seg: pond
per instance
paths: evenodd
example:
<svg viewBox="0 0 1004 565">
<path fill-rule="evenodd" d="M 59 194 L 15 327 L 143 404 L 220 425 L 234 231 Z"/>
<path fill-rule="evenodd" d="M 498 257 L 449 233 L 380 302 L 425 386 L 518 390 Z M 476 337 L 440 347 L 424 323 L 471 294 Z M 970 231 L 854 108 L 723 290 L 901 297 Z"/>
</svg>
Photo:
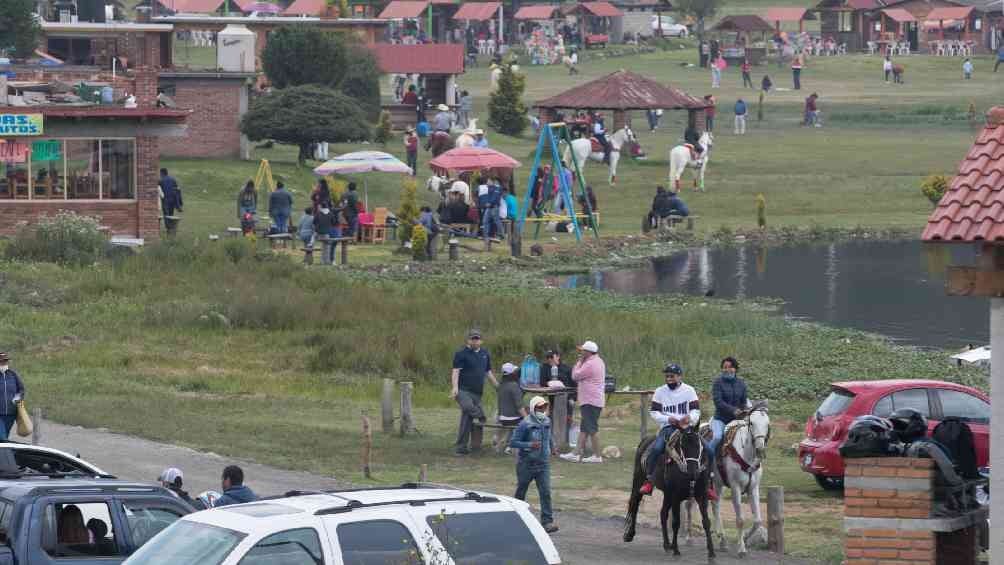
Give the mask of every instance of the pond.
<svg viewBox="0 0 1004 565">
<path fill-rule="evenodd" d="M 972 264 L 975 260 L 975 248 L 968 245 L 925 246 L 918 241 L 852 241 L 829 244 L 809 244 L 774 247 L 748 245 L 717 248 L 697 248 L 654 259 L 647 267 L 594 272 L 589 274 L 558 277 L 555 282 L 564 287 L 586 286 L 626 294 L 678 293 L 725 298 L 747 298 L 772 297 L 784 300 L 783 311 L 786 316 L 882 334 L 902 343 L 925 347 L 960 348 L 968 344 L 981 345 L 989 343 L 989 317 L 987 299 L 981 298 L 949 297 L 944 292 L 944 275 L 946 266 Z"/>
</svg>

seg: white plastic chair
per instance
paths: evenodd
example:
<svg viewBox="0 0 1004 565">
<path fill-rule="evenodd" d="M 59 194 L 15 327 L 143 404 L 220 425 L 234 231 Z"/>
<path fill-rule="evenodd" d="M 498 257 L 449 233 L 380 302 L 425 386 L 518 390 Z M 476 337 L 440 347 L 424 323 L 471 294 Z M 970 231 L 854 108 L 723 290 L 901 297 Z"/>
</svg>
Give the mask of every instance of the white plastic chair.
<svg viewBox="0 0 1004 565">
<path fill-rule="evenodd" d="M 867 41 L 867 45 L 868 53 L 869 56 L 874 56 L 876 52 L 876 45 L 874 41 Z"/>
</svg>

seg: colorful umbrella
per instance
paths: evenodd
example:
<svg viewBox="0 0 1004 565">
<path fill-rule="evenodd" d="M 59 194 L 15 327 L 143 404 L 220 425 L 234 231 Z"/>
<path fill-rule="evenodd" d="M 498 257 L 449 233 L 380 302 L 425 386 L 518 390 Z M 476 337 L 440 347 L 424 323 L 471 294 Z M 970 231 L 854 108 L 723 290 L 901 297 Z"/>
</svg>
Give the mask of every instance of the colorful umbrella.
<svg viewBox="0 0 1004 565">
<path fill-rule="evenodd" d="M 469 172 L 479 171 L 487 169 L 513 169 L 521 166 L 520 162 L 500 152 L 486 148 L 467 147 L 450 150 L 431 160 L 429 164 L 434 171 L 446 171 Z"/>
<path fill-rule="evenodd" d="M 324 177 L 333 174 L 354 174 L 374 172 L 381 172 L 411 174 L 412 170 L 408 165 L 388 153 L 373 151 L 360 151 L 341 155 L 327 161 L 313 170 L 314 174 L 320 177 Z M 368 182 L 364 179 L 364 200 L 367 210 L 369 209 L 368 200 Z"/>
<path fill-rule="evenodd" d="M 272 3 L 259 1 L 247 4 L 243 8 L 243 12 L 257 12 L 277 14 L 281 12 L 282 8 Z"/>
</svg>

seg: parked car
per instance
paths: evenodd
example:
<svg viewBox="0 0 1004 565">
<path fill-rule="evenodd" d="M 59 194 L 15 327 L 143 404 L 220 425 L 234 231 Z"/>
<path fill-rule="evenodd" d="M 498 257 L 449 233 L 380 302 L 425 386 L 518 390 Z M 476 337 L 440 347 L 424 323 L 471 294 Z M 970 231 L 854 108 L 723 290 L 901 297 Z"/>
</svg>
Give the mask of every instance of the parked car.
<svg viewBox="0 0 1004 565">
<path fill-rule="evenodd" d="M 660 26 L 662 36 L 686 38 L 689 34 L 688 28 L 684 25 L 676 23 L 674 19 L 670 16 L 661 16 L 652 15 L 650 24 L 652 36 L 658 37 Z"/>
<path fill-rule="evenodd" d="M 169 527 L 125 561 L 129 565 L 240 565 L 279 563 L 286 565 L 382 564 L 401 563 L 500 565 L 510 563 L 541 565 L 561 563 L 558 552 L 525 503 L 512 498 L 445 487 L 412 483 L 390 488 L 288 494 L 284 497 L 192 513 Z"/>
<path fill-rule="evenodd" d="M 73 474 L 96 477 L 114 478 L 96 466 L 80 458 L 59 450 L 42 446 L 22 443 L 10 440 L 0 440 L 0 479 L 4 474 L 20 476 L 27 473 L 34 473 L 46 475 L 59 474 Z"/>
<path fill-rule="evenodd" d="M 887 417 L 895 410 L 903 408 L 915 408 L 928 419 L 929 434 L 944 417 L 955 417 L 967 422 L 973 433 L 978 466 L 988 465 L 990 409 L 989 397 L 977 389 L 944 381 L 904 379 L 834 383 L 830 394 L 806 423 L 805 438 L 799 443 L 798 458 L 802 469 L 811 474 L 824 489 L 838 489 L 843 487 L 844 464 L 838 448 L 846 440 L 849 427 L 856 417 L 868 414 Z"/>
<path fill-rule="evenodd" d="M 50 565 L 56 563 L 63 565 L 116 565 L 171 523 L 195 510 L 163 487 L 114 479 L 39 477 L 36 472 L 17 479 L 0 480 L 0 565 Z"/>
</svg>

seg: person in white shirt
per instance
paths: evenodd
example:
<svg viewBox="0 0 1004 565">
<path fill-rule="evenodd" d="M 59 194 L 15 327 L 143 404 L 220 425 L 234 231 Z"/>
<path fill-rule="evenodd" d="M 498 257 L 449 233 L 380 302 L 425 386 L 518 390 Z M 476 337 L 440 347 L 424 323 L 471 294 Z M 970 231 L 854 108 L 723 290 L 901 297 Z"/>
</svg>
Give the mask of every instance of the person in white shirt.
<svg viewBox="0 0 1004 565">
<path fill-rule="evenodd" d="M 656 389 L 651 402 L 650 415 L 661 426 L 646 462 L 646 471 L 648 478 L 639 491 L 644 496 L 652 493 L 655 473 L 659 457 L 664 453 L 668 439 L 679 430 L 699 425 L 700 419 L 699 398 L 693 387 L 682 382 L 683 368 L 676 364 L 669 364 L 664 368 L 665 384 Z"/>
</svg>

